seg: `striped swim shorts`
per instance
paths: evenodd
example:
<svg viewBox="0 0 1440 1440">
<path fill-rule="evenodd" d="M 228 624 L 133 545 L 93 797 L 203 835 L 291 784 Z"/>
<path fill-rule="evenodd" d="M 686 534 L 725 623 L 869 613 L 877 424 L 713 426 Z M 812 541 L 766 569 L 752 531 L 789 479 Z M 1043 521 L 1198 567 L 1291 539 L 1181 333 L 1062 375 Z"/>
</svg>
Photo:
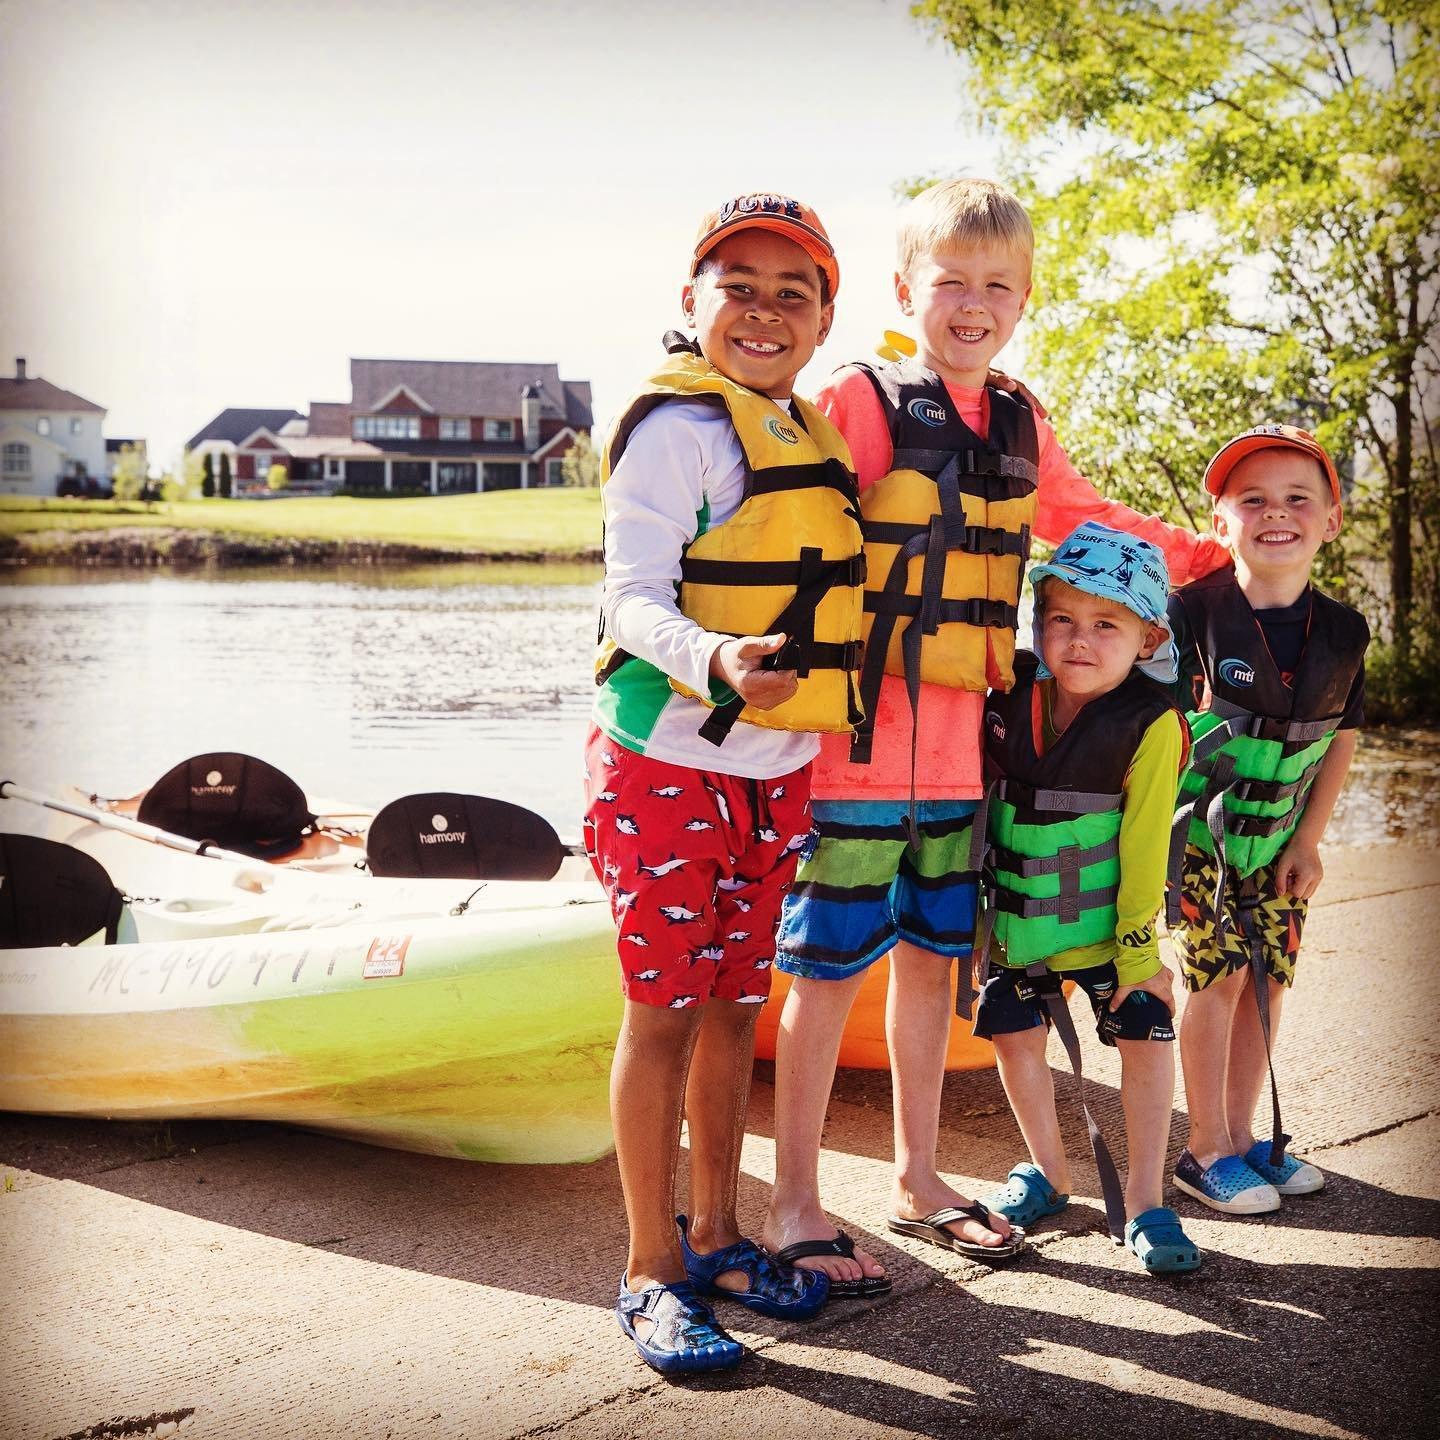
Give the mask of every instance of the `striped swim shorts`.
<svg viewBox="0 0 1440 1440">
<path fill-rule="evenodd" d="M 966 868 L 975 800 L 917 801 L 918 851 L 908 849 L 903 824 L 909 806 L 905 800 L 811 802 L 815 829 L 782 912 L 776 965 L 786 973 L 807 978 L 844 979 L 868 967 L 903 939 L 937 955 L 952 957 L 970 954 L 976 917 L 977 876 Z"/>
</svg>

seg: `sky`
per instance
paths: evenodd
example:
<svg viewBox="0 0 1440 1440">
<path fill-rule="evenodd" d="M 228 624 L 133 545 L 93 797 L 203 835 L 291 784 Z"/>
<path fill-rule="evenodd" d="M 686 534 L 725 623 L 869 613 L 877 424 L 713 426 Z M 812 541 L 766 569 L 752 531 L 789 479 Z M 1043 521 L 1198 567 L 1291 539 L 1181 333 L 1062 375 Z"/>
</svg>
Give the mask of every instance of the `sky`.
<svg viewBox="0 0 1440 1440">
<path fill-rule="evenodd" d="M 226 406 L 306 408 L 312 400 L 349 400 L 349 357 L 557 362 L 564 377 L 591 381 L 601 426 L 656 364 L 661 334 L 679 320 L 679 295 L 699 218 L 731 195 L 759 189 L 790 193 L 817 208 L 837 247 L 842 273 L 834 332 L 800 380 L 806 392 L 843 361 L 870 355 L 886 327 L 899 324 L 891 283 L 897 184 L 909 177 L 996 173 L 997 147 L 966 118 L 964 64 L 893 0 L 735 0 L 715 4 L 473 0 L 0 0 L 0 374 L 20 355 L 36 374 L 108 408 L 107 436 L 145 436 L 155 465 L 169 465 L 186 439 Z"/>
</svg>

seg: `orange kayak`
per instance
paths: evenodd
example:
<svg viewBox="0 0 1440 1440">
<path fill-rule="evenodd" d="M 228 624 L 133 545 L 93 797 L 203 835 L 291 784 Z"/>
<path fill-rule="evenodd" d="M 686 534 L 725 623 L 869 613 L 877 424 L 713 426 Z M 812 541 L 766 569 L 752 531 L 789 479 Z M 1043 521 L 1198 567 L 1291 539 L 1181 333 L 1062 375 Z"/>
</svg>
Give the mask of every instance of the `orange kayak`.
<svg viewBox="0 0 1440 1440">
<path fill-rule="evenodd" d="M 839 1065 L 846 1068 L 869 1069 L 889 1069 L 889 1059 L 885 1036 L 885 1011 L 889 972 L 889 961 L 887 956 L 870 967 L 853 1004 L 841 1042 Z M 952 1019 L 946 1070 L 957 1071 L 992 1067 L 995 1063 L 993 1045 L 970 1034 L 970 1023 L 957 1017 Z M 792 977 L 777 971 L 773 971 L 770 1001 L 761 1010 L 757 1027 L 756 1056 L 773 1060 L 780 1017 Z"/>
</svg>

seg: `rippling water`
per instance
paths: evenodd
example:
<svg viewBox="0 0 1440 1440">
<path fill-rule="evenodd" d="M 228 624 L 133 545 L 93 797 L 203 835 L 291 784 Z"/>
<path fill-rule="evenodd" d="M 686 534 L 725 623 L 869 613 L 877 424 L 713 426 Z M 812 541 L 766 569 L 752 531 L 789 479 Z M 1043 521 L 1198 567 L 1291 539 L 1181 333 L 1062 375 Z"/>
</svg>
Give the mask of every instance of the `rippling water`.
<svg viewBox="0 0 1440 1440">
<path fill-rule="evenodd" d="M 432 566 L 401 570 L 347 568 L 183 574 L 42 570 L 0 576 L 0 776 L 52 791 L 68 783 L 115 796 L 139 790 L 192 753 L 231 749 L 257 754 L 291 774 L 312 795 L 376 806 L 407 792 L 444 788 L 500 796 L 539 809 L 567 836 L 577 832 L 581 790 L 579 748 L 591 698 L 590 667 L 600 575 L 595 567 Z M 1328 839 L 1373 844 L 1440 824 L 1440 737 L 1429 731 L 1367 733 Z"/>
</svg>

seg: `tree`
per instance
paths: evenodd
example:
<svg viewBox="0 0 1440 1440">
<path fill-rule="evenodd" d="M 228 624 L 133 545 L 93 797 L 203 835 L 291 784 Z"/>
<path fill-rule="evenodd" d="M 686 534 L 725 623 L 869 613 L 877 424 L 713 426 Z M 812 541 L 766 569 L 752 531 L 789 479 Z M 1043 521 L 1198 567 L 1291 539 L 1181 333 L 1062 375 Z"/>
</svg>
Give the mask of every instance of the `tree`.
<svg viewBox="0 0 1440 1440">
<path fill-rule="evenodd" d="M 213 498 L 216 492 L 213 458 L 213 453 L 206 451 L 203 458 L 202 470 L 201 493 L 204 498 Z"/>
<path fill-rule="evenodd" d="M 1180 0 L 1162 5 L 1133 0 L 922 0 L 912 10 L 968 61 L 977 116 L 1011 141 L 1007 159 L 1037 226 L 1038 274 L 1029 352 L 1073 454 L 1105 489 L 1200 520 L 1198 479 L 1208 454 L 1228 435 L 1270 419 L 1314 429 L 1358 483 L 1350 513 L 1361 579 L 1386 579 L 1380 615 L 1402 661 L 1416 645 L 1435 656 L 1440 506 L 1435 440 L 1440 129 L 1433 100 L 1440 77 L 1440 12 L 1422 0 Z"/>
<path fill-rule="evenodd" d="M 272 493 L 278 493 L 286 489 L 289 483 L 289 477 L 287 469 L 284 465 L 277 462 L 271 464 L 268 470 L 266 479 L 267 487 Z"/>
<path fill-rule="evenodd" d="M 580 432 L 573 441 L 571 447 L 561 459 L 562 484 L 569 487 L 593 488 L 600 485 L 600 453 L 595 446 L 589 432 Z"/>
<path fill-rule="evenodd" d="M 120 455 L 115 465 L 112 477 L 113 492 L 116 500 L 131 501 L 149 497 L 144 495 L 148 482 L 148 468 L 145 453 L 132 444 L 121 445 Z"/>
<path fill-rule="evenodd" d="M 218 487 L 220 498 L 232 498 L 233 488 L 231 464 L 229 453 L 221 451 Z"/>
<path fill-rule="evenodd" d="M 179 474 L 168 471 L 161 475 L 159 486 L 161 495 L 167 502 L 194 498 L 197 493 L 204 493 L 205 466 L 201 458 L 193 452 L 182 452 Z M 213 478 L 211 483 L 213 495 Z M 207 453 L 205 460 L 210 459 Z"/>
</svg>

